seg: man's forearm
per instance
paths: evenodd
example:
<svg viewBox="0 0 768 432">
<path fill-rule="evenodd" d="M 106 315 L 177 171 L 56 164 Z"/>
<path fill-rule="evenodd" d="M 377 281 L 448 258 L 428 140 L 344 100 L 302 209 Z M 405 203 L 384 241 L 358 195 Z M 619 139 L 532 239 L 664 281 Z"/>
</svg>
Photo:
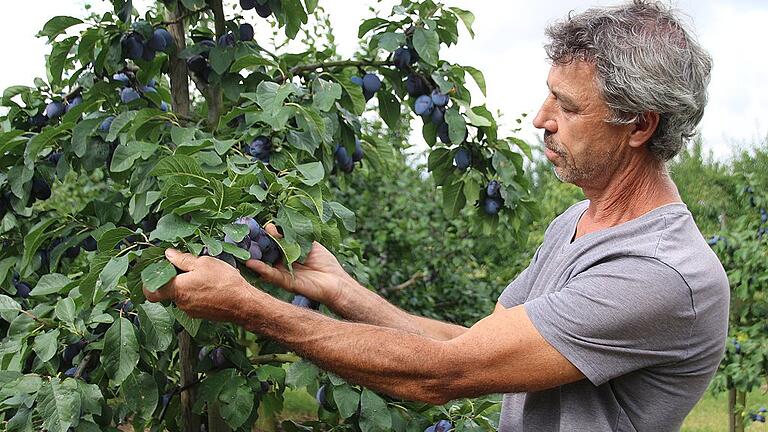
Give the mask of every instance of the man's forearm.
<svg viewBox="0 0 768 432">
<path fill-rule="evenodd" d="M 253 301 L 243 305 L 240 323 L 248 330 L 274 339 L 326 370 L 334 373 L 352 382 L 398 397 L 438 404 L 446 402 L 442 391 L 446 388 L 445 378 L 449 373 L 450 361 L 445 343 L 407 331 L 366 324 L 339 321 L 309 310 L 297 307 L 278 300 L 261 292 L 256 292 Z M 257 307 L 259 319 L 253 318 Z"/>
<path fill-rule="evenodd" d="M 332 304 L 326 305 L 339 315 L 350 321 L 397 329 L 438 340 L 450 340 L 464 333 L 468 329 L 461 326 L 410 314 L 395 306 L 374 292 L 367 289 L 350 278 L 340 283 L 339 296 Z"/>
</svg>

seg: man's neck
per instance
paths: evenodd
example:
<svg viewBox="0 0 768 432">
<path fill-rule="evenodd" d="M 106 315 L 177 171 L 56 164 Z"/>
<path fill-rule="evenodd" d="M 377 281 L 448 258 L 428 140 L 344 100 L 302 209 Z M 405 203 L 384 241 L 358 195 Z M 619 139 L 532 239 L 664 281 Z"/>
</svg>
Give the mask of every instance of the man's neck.
<svg viewBox="0 0 768 432">
<path fill-rule="evenodd" d="M 666 204 L 677 202 L 682 202 L 676 186 L 669 176 L 664 163 L 655 160 L 648 156 L 643 157 L 639 156 L 634 160 L 630 161 L 626 166 L 616 170 L 610 178 L 599 187 L 582 187 L 585 195 L 590 201 L 589 207 L 582 219 L 583 225 L 589 232 L 617 225 L 636 218 L 654 209 Z"/>
</svg>

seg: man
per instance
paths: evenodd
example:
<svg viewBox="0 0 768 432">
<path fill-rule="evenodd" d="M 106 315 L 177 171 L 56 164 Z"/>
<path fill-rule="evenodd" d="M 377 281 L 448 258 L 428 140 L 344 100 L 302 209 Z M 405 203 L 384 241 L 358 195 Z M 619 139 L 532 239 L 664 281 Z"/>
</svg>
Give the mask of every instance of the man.
<svg viewBox="0 0 768 432">
<path fill-rule="evenodd" d="M 727 326 L 729 287 L 724 270 L 698 230 L 664 165 L 678 152 L 702 117 L 711 62 L 708 56 L 665 7 L 640 1 L 619 8 L 589 10 L 549 27 L 547 52 L 553 64 L 546 82 L 550 92 L 533 123 L 544 131 L 547 155 L 559 179 L 581 186 L 588 200 L 575 204 L 551 223 L 528 268 L 505 289 L 494 312 L 469 329 L 408 314 L 355 282 L 324 247 L 316 243 L 304 264 L 297 264 L 295 280 L 281 267 L 274 268 L 254 260 L 246 264 L 266 281 L 323 303 L 347 321 L 339 321 L 282 302 L 248 285 L 238 272 L 219 260 L 168 251 L 167 257 L 184 272 L 156 293 L 145 292 L 149 300 L 170 299 L 194 317 L 235 322 L 254 332 L 274 338 L 320 366 L 352 381 L 394 396 L 440 404 L 455 398 L 505 392 L 500 431 L 674 431 L 704 392 L 723 355 Z"/>
</svg>

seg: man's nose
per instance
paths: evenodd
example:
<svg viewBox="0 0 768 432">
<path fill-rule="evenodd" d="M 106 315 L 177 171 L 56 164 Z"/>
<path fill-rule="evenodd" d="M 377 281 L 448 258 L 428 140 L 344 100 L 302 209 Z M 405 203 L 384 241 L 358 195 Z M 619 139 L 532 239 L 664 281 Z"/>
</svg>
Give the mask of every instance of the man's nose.
<svg viewBox="0 0 768 432">
<path fill-rule="evenodd" d="M 533 120 L 533 126 L 539 129 L 544 129 L 548 131 L 553 133 L 557 131 L 557 124 L 552 114 L 551 107 L 551 99 L 549 96 L 543 103 Z"/>
</svg>

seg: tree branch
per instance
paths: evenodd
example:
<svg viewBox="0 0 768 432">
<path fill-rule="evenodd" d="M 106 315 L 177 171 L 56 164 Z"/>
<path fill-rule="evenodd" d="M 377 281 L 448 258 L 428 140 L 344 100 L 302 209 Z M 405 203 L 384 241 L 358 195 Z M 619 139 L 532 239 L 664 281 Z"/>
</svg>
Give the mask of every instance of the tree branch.
<svg viewBox="0 0 768 432">
<path fill-rule="evenodd" d="M 172 17 L 168 16 L 169 20 L 160 23 L 164 25 L 169 25 L 176 24 L 181 22 L 185 19 L 194 15 L 211 10 L 212 9 L 208 6 L 192 11 L 188 11 L 187 13 L 179 15 Z"/>
<path fill-rule="evenodd" d="M 295 66 L 289 70 L 289 76 L 294 76 L 301 73 L 313 71 L 319 69 L 329 69 L 342 67 L 351 67 L 355 66 L 359 67 L 364 66 L 377 67 L 392 66 L 395 64 L 391 61 L 380 61 L 358 60 L 345 60 L 343 61 L 334 61 Z M 281 77 L 276 80 L 276 82 L 281 83 L 289 77 Z"/>
<path fill-rule="evenodd" d="M 394 286 L 381 289 L 385 293 L 395 293 L 407 288 L 412 285 L 419 281 L 424 279 L 426 276 L 425 274 L 419 271 L 412 275 L 409 279 L 404 282 Z"/>
<path fill-rule="evenodd" d="M 296 362 L 302 359 L 297 355 L 289 353 L 277 354 L 270 354 L 255 356 L 250 358 L 251 364 L 260 364 L 274 362 L 286 363 L 287 362 Z"/>
</svg>

